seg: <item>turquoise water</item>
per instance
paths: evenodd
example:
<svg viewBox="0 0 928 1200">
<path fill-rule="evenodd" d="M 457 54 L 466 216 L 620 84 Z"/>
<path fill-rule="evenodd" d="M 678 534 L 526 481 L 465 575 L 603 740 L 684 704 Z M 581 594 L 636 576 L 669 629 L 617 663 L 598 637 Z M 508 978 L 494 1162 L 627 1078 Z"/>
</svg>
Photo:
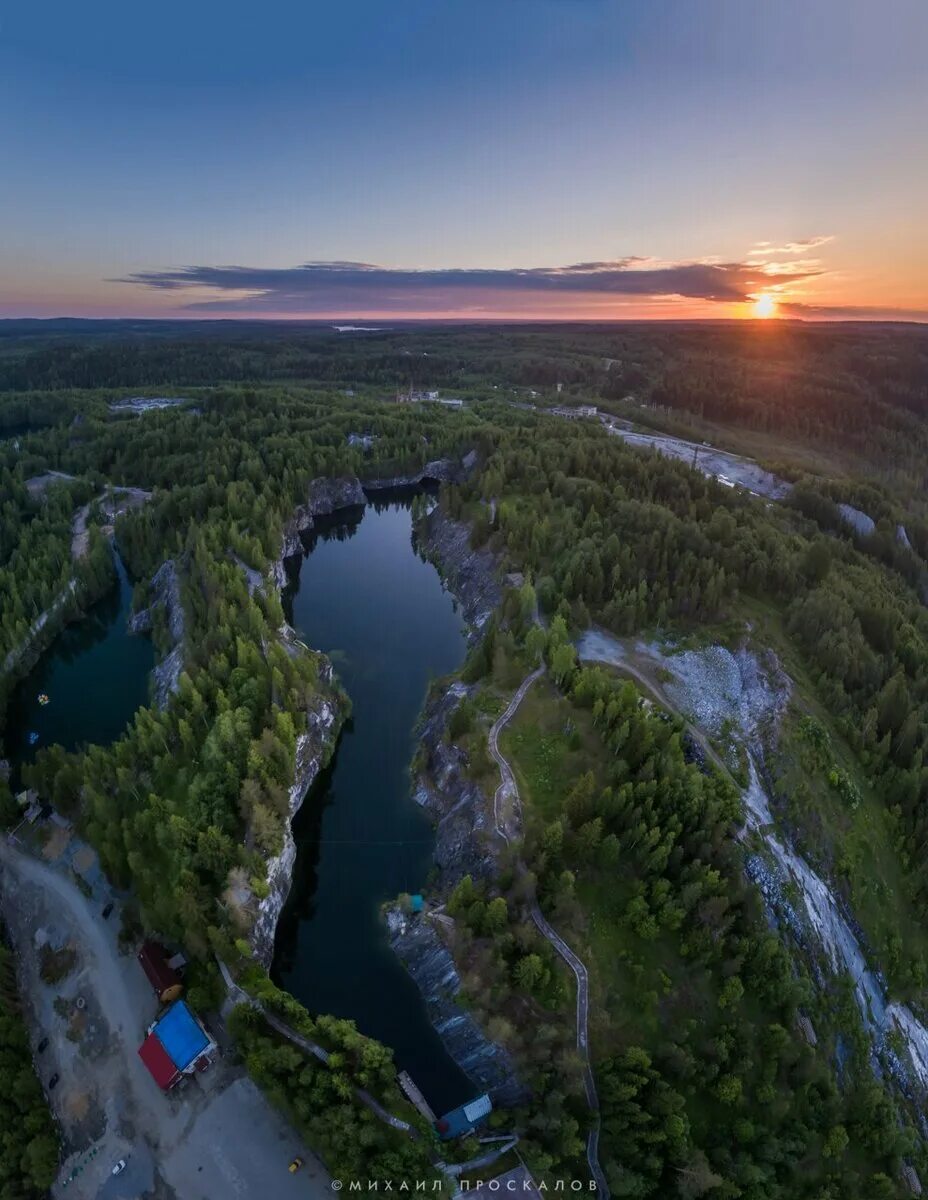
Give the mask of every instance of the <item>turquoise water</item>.
<svg viewBox="0 0 928 1200">
<path fill-rule="evenodd" d="M 411 493 L 389 493 L 389 500 L 336 514 L 315 538 L 286 600 L 292 622 L 306 643 L 329 654 L 354 706 L 351 724 L 344 732 L 332 765 L 307 798 L 293 828 L 299 848 L 293 888 L 279 925 L 274 966 L 274 978 L 311 1010 L 354 1019 L 360 1030 L 393 1048 L 398 1067 L 407 1069 L 439 1114 L 474 1096 L 476 1090 L 447 1053 L 428 1018 L 420 993 L 387 941 L 379 905 L 401 893 L 424 889 L 432 864 L 432 824 L 411 797 L 408 767 L 415 750 L 414 728 L 431 678 L 458 669 L 465 655 L 464 625 L 433 566 L 421 560 L 412 546 Z"/>
<path fill-rule="evenodd" d="M 56 743 L 74 751 L 86 744 L 106 745 L 116 741 L 138 708 L 149 701 L 149 674 L 154 664 L 154 650 L 148 637 L 129 635 L 125 625 L 131 609 L 132 587 L 120 558 L 115 559 L 118 577 L 116 586 L 81 619 L 67 626 L 14 691 L 8 706 L 4 743 L 14 769 L 14 785 L 21 765 L 32 761 L 39 750 Z M 37 744 L 30 746 L 28 736 L 32 730 L 40 735 Z M 48 694 L 50 703 L 43 707 L 37 701 L 40 693 Z"/>
</svg>

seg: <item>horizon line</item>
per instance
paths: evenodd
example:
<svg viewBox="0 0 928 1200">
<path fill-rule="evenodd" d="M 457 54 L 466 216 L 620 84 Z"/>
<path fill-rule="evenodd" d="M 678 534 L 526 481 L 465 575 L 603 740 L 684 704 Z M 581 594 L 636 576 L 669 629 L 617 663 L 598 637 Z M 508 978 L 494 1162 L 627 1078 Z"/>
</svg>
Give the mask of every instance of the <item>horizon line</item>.
<svg viewBox="0 0 928 1200">
<path fill-rule="evenodd" d="M 331 317 L 305 316 L 206 316 L 202 315 L 142 316 L 80 316 L 60 314 L 53 316 L 0 316 L 0 326 L 16 323 L 49 324 L 59 323 L 210 324 L 310 325 L 333 328 L 345 322 L 367 321 L 377 323 L 362 332 L 385 332 L 399 325 L 638 325 L 717 325 L 778 327 L 800 325 L 805 327 L 842 325 L 909 326 L 921 327 L 928 324 L 928 313 L 924 318 L 789 316 L 761 318 L 751 316 L 739 317 L 704 316 L 578 317 L 508 317 L 504 316 L 418 317 L 397 316 L 390 319 L 353 314 L 341 314 Z"/>
</svg>

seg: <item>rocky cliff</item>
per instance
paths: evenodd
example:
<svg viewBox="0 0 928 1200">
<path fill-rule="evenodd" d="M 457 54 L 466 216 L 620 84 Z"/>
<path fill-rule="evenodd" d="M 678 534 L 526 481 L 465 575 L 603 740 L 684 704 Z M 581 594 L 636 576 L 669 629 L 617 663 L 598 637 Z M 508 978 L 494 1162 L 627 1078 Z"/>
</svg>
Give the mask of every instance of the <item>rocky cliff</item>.
<svg viewBox="0 0 928 1200">
<path fill-rule="evenodd" d="M 466 756 L 463 751 L 446 740 L 445 731 L 449 717 L 470 689 L 457 681 L 444 692 L 436 691 L 429 697 L 418 730 L 419 750 L 414 778 L 414 798 L 435 822 L 435 844 L 433 856 L 441 871 L 439 889 L 444 894 L 450 891 L 464 875 L 470 874 L 474 879 L 491 877 L 496 871 L 497 844 L 493 836 L 494 823 L 491 799 L 468 777 Z"/>
<path fill-rule="evenodd" d="M 153 576 L 150 586 L 151 604 L 131 617 L 128 628 L 131 633 L 149 633 L 153 626 L 155 612 L 160 609 L 164 611 L 170 642 L 170 649 L 161 659 L 152 673 L 155 705 L 164 710 L 170 698 L 177 690 L 184 660 L 185 615 L 181 598 L 178 568 L 174 559 L 167 559 Z"/>
<path fill-rule="evenodd" d="M 437 459 L 403 474 L 373 478 L 362 482 L 354 475 L 331 478 L 320 477 L 311 481 L 305 502 L 297 507 L 284 527 L 280 554 L 272 569 L 273 578 L 277 587 L 282 588 L 286 585 L 286 560 L 302 552 L 302 536 L 311 530 L 316 517 L 330 515 L 339 509 L 367 505 L 367 492 L 417 485 L 428 479 L 445 482 L 463 478 L 473 469 L 477 460 L 476 452 L 471 451 L 461 459 Z"/>
<path fill-rule="evenodd" d="M 427 558 L 434 563 L 459 604 L 473 638 L 482 629 L 502 599 L 502 587 L 498 575 L 498 565 L 492 553 L 487 548 L 473 549 L 470 541 L 471 531 L 469 525 L 451 518 L 440 505 L 436 504 L 416 526 L 415 535 L 417 548 Z"/>
<path fill-rule="evenodd" d="M 443 459 L 433 460 L 407 473 L 399 475 L 365 480 L 363 486 L 368 491 L 380 490 L 396 487 L 415 486 L 426 480 L 434 480 L 440 482 L 453 482 L 464 477 L 476 463 L 476 454 L 471 452 L 461 460 L 451 459 Z"/>
<path fill-rule="evenodd" d="M 433 921 L 426 916 L 407 916 L 396 908 L 388 910 L 387 919 L 391 946 L 400 957 L 423 995 L 431 1021 L 451 1056 L 478 1087 L 489 1093 L 497 1105 L 515 1105 L 526 1099 L 526 1091 L 517 1079 L 511 1057 L 505 1049 L 489 1040 L 471 1015 L 455 1000 L 460 988 L 460 978 L 450 953 L 437 932 Z"/>
<path fill-rule="evenodd" d="M 366 497 L 357 476 L 343 476 L 335 478 L 318 478 L 311 481 L 305 502 L 297 507 L 284 527 L 280 554 L 272 569 L 274 582 L 278 588 L 283 588 L 287 583 L 285 562 L 289 558 L 302 553 L 302 535 L 312 529 L 315 517 L 329 515 L 339 509 L 367 504 Z"/>
<path fill-rule="evenodd" d="M 433 857 L 440 870 L 436 891 L 438 898 L 446 896 L 464 875 L 490 880 L 497 872 L 498 841 L 494 836 L 493 800 L 469 777 L 467 755 L 445 737 L 449 717 L 471 690 L 458 680 L 446 688 L 436 688 L 429 694 L 417 731 L 419 749 L 413 771 L 414 798 L 436 822 Z M 406 916 L 396 908 L 388 912 L 390 943 L 423 993 L 431 1020 L 453 1058 L 477 1085 L 490 1092 L 498 1105 L 514 1105 L 525 1099 L 526 1091 L 518 1079 L 510 1053 L 488 1038 L 472 1015 L 456 999 L 461 984 L 452 955 L 432 918 Z M 460 605 L 473 637 L 477 637 L 503 596 L 496 562 L 490 551 L 471 548 L 469 525 L 452 519 L 437 503 L 415 528 L 417 549 L 435 564 Z"/>
<path fill-rule="evenodd" d="M 289 794 L 288 815 L 281 852 L 267 863 L 268 894 L 259 902 L 251 937 L 252 952 L 266 969 L 271 966 L 278 920 L 291 888 L 296 851 L 291 825 L 315 780 L 334 752 L 341 726 L 351 706 L 338 692 L 331 663 L 325 656 L 317 654 L 321 664 L 319 676 L 322 687 L 307 712 L 307 729 L 297 740 L 294 775 Z M 366 498 L 356 475 L 334 478 L 318 478 L 310 482 L 305 502 L 298 506 L 284 527 L 280 554 L 271 571 L 273 583 L 280 589 L 287 585 L 286 560 L 303 552 L 302 535 L 312 529 L 315 519 L 342 509 L 366 504 Z M 285 622 L 279 631 L 281 643 L 290 657 L 313 652 L 299 638 L 295 630 Z"/>
<path fill-rule="evenodd" d="M 433 858 L 441 870 L 432 899 L 446 897 L 462 876 L 491 879 L 497 872 L 498 841 L 493 837 L 493 801 L 468 775 L 466 754 L 446 740 L 445 733 L 449 716 L 470 690 L 458 681 L 445 690 L 432 690 L 418 729 L 419 750 L 414 775 L 414 797 L 436 822 Z M 423 994 L 431 1021 L 454 1059 L 476 1085 L 491 1093 L 498 1105 L 517 1105 L 527 1093 L 517 1076 L 511 1055 L 486 1035 L 471 1013 L 457 1001 L 461 982 L 451 953 L 441 936 L 442 915 L 409 917 L 397 909 L 388 910 L 389 941 Z"/>
<path fill-rule="evenodd" d="M 267 970 L 272 961 L 277 923 L 291 888 L 296 847 L 292 832 L 292 820 L 300 809 L 311 786 L 332 755 L 345 714 L 334 689 L 334 673 L 329 661 L 320 656 L 324 660 L 320 672 L 320 681 L 324 689 L 317 694 L 307 712 L 307 729 L 297 739 L 294 776 L 289 793 L 289 808 L 281 853 L 268 861 L 266 879 L 270 891 L 259 903 L 251 937 L 251 944 L 254 955 Z"/>
</svg>

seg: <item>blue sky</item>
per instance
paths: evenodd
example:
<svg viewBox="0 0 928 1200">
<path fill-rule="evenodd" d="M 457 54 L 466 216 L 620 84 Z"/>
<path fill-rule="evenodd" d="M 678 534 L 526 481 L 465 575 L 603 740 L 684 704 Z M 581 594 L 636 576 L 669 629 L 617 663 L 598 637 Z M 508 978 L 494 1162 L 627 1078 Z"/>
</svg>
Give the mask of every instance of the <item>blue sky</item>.
<svg viewBox="0 0 928 1200">
<path fill-rule="evenodd" d="M 927 5 L 918 0 L 468 0 L 320 3 L 166 2 L 144 8 L 99 0 L 89 6 L 8 2 L 0 19 L 0 315 L 602 315 L 739 315 L 750 311 L 750 298 L 769 291 L 785 312 L 916 315 L 928 309 L 928 256 L 923 214 L 928 206 Z M 345 288 L 347 273 L 305 264 L 359 263 L 377 267 L 362 292 Z M 721 267 L 739 289 L 720 296 L 711 270 L 703 295 L 694 295 L 695 266 Z M 587 274 L 585 286 L 564 288 L 565 266 L 608 263 Z M 462 279 L 460 270 L 497 272 Z"/>
</svg>

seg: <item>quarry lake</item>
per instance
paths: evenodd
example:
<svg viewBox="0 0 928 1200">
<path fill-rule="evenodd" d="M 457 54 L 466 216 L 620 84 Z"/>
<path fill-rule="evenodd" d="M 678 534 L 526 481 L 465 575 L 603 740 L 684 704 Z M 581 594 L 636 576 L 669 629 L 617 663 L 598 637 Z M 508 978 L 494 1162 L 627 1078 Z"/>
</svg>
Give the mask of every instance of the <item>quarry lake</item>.
<svg viewBox="0 0 928 1200">
<path fill-rule="evenodd" d="M 13 692 L 8 708 L 5 740 L 17 785 L 21 766 L 33 760 L 37 751 L 57 743 L 72 752 L 86 744 L 109 745 L 119 737 L 138 708 L 149 701 L 149 678 L 155 659 L 150 638 L 130 634 L 126 628 L 134 590 L 118 554 L 115 558 L 118 584 L 88 610 L 86 615 L 66 627 Z M 41 704 L 38 697 L 48 695 L 48 704 Z M 39 736 L 30 744 L 31 733 Z"/>
<path fill-rule="evenodd" d="M 393 1049 L 398 1068 L 408 1070 L 435 1110 L 442 1113 L 473 1097 L 477 1090 L 448 1054 L 430 1021 L 420 992 L 389 944 L 380 905 L 401 893 L 422 891 L 432 870 L 433 828 L 411 795 L 409 766 L 415 751 L 415 727 L 431 679 L 458 669 L 466 654 L 465 625 L 434 567 L 420 558 L 412 541 L 412 504 L 416 489 L 377 492 L 369 504 L 317 519 L 312 539 L 283 597 L 288 617 L 305 643 L 328 654 L 353 706 L 331 765 L 312 787 L 293 825 L 298 851 L 291 893 L 277 928 L 273 977 L 312 1011 L 352 1019 L 362 1031 Z M 80 619 L 66 627 L 11 695 L 5 740 L 17 787 L 21 769 L 41 749 L 59 743 L 69 750 L 116 741 L 140 706 L 149 703 L 154 654 L 150 638 L 127 633 L 133 587 L 117 556 L 118 584 Z"/>
<path fill-rule="evenodd" d="M 458 669 L 465 655 L 464 625 L 435 568 L 420 558 L 412 543 L 412 491 L 377 492 L 367 507 L 344 510 L 317 521 L 312 542 L 284 599 L 288 617 L 307 644 L 328 654 L 354 706 L 330 768 L 318 779 L 293 824 L 298 850 L 292 890 L 278 926 L 273 977 L 312 1011 L 353 1019 L 361 1031 L 393 1048 L 398 1069 L 407 1069 L 438 1113 L 470 1099 L 477 1091 L 448 1054 L 429 1020 L 420 992 L 389 945 L 380 905 L 402 893 L 423 890 L 432 866 L 433 829 L 411 795 L 409 765 L 415 750 L 415 726 L 431 679 Z"/>
</svg>

